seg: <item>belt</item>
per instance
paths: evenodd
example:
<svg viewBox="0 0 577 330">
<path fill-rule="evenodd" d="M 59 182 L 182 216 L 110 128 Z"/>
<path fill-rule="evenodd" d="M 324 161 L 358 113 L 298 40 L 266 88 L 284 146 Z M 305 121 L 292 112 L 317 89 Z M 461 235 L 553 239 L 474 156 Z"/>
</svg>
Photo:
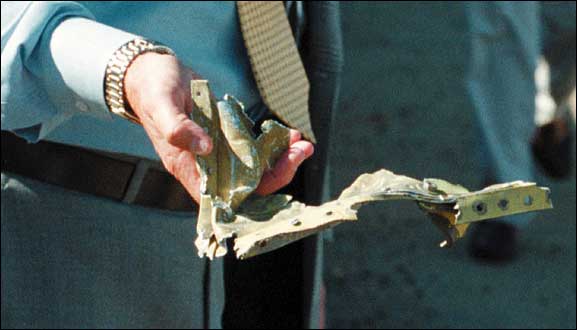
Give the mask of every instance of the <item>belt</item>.
<svg viewBox="0 0 577 330">
<path fill-rule="evenodd" d="M 155 208 L 176 211 L 197 211 L 197 205 L 179 182 L 171 175 L 163 169 L 161 163 L 134 157 L 125 157 L 114 154 L 97 151 L 56 143 L 44 141 L 31 144 L 9 132 L 2 131 L 1 140 L 1 146 L 2 172 L 8 172 L 76 191 L 112 199 L 117 201 Z"/>
</svg>

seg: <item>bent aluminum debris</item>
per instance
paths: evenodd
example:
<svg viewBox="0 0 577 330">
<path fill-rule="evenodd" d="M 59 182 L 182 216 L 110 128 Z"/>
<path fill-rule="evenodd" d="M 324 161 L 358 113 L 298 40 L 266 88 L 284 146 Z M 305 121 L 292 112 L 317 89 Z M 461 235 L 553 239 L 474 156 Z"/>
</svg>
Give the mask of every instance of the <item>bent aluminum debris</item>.
<svg viewBox="0 0 577 330">
<path fill-rule="evenodd" d="M 191 82 L 192 99 L 197 108 L 193 113 L 193 118 L 213 139 L 213 152 L 207 156 L 197 156 L 197 164 L 202 180 L 196 244 L 200 256 L 219 257 L 227 254 L 226 239 L 233 238 L 237 258 L 244 259 L 270 251 L 344 222 L 357 220 L 357 211 L 362 205 L 373 202 L 391 200 L 413 200 L 432 218 L 433 222 L 445 235 L 445 240 L 440 243 L 440 247 L 451 246 L 455 240 L 463 237 L 470 223 L 508 215 L 552 208 L 549 189 L 521 181 L 491 186 L 476 192 L 469 192 L 466 188 L 438 179 L 425 179 L 421 181 L 383 169 L 373 173 L 360 175 L 337 199 L 318 206 L 309 206 L 292 200 L 292 196 L 279 194 L 260 196 L 252 194 L 258 185 L 264 172 L 272 167 L 276 161 L 289 146 L 289 129 L 273 120 L 265 121 L 261 127 L 262 134 L 256 138 L 253 132 L 253 124 L 243 111 L 242 104 L 230 96 L 225 96 L 223 101 L 214 102 L 206 81 L 197 80 Z"/>
</svg>

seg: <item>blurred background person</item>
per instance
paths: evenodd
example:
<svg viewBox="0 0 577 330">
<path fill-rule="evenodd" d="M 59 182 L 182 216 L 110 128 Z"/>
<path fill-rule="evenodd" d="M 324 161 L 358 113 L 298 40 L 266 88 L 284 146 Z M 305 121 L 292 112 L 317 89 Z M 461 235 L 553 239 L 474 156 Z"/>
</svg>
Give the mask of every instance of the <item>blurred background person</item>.
<svg viewBox="0 0 577 330">
<path fill-rule="evenodd" d="M 541 170 L 550 177 L 558 179 L 565 179 L 571 174 L 571 152 L 574 142 L 570 133 L 571 117 L 571 101 L 575 99 L 575 85 L 576 31 L 575 2 L 541 2 L 542 34 L 542 56 L 536 74 L 537 93 L 536 102 L 536 122 L 538 126 L 532 141 L 532 150 Z"/>
<path fill-rule="evenodd" d="M 481 139 L 481 159 L 487 172 L 487 183 L 494 183 L 518 180 L 535 181 L 533 159 L 547 175 L 556 178 L 567 177 L 570 173 L 571 143 L 566 102 L 575 85 L 575 2 L 494 2 L 490 3 L 468 3 L 468 13 L 474 30 L 496 32 L 495 38 L 488 38 L 482 34 L 473 39 L 472 67 L 474 72 L 469 78 L 468 87 L 475 111 Z M 517 233 L 533 218 L 535 214 L 525 214 L 502 220 L 476 224 L 471 233 L 469 249 L 473 257 L 488 261 L 509 261 L 517 254 Z M 537 105 L 544 111 L 543 107 L 552 106 L 554 116 L 537 128 L 534 121 Z M 542 53 L 549 64 L 551 80 L 547 81 L 545 63 L 541 62 L 541 70 L 536 70 Z M 546 102 L 549 89 L 552 102 Z"/>
<path fill-rule="evenodd" d="M 485 185 L 516 180 L 534 181 L 533 166 L 530 149 L 528 142 L 534 129 L 535 93 L 534 74 L 540 52 L 540 25 L 539 4 L 535 2 L 464 2 L 465 11 L 471 32 L 469 41 L 471 44 L 469 73 L 466 79 L 466 90 L 473 112 L 479 138 L 479 160 L 482 165 Z M 533 214 L 512 216 L 506 220 L 475 224 L 470 233 L 469 250 L 472 256 L 489 261 L 502 261 L 511 259 L 516 253 L 517 229 L 522 224 L 526 224 Z"/>
<path fill-rule="evenodd" d="M 432 328 L 505 327 L 574 327 L 575 312 L 573 285 L 575 277 L 575 209 L 574 182 L 551 182 L 537 170 L 531 144 L 535 131 L 535 70 L 543 53 L 543 4 L 536 2 L 444 2 L 390 2 L 348 3 L 343 6 L 343 27 L 346 53 L 342 105 L 334 124 L 339 135 L 333 144 L 332 183 L 337 191 L 349 184 L 359 173 L 385 168 L 417 178 L 436 177 L 459 183 L 474 191 L 491 183 L 524 180 L 552 187 L 555 210 L 537 214 L 487 222 L 488 226 L 472 226 L 463 242 L 457 242 L 455 249 L 440 251 L 431 246 L 439 234 L 426 225 L 411 205 L 379 205 L 361 210 L 362 225 L 337 227 L 334 231 L 335 243 L 327 250 L 329 326 L 346 327 Z M 564 23 L 570 28 L 575 19 L 574 3 L 557 3 L 569 20 Z M 487 266 L 486 262 L 510 261 L 498 268 Z M 484 263 L 465 262 L 469 254 Z M 529 221 L 534 216 L 542 221 Z"/>
</svg>

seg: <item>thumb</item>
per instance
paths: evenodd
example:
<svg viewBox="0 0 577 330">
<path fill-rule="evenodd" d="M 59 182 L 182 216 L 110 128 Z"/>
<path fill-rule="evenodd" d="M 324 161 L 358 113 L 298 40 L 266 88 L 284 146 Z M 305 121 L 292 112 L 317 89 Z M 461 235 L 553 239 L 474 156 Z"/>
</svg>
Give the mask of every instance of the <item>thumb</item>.
<svg viewBox="0 0 577 330">
<path fill-rule="evenodd" d="M 166 141 L 171 144 L 179 148 L 191 150 L 194 154 L 207 155 L 212 151 L 212 142 L 210 137 L 200 126 L 190 119 L 188 115 L 178 107 L 172 106 L 165 106 L 162 110 L 157 112 L 156 124 Z"/>
</svg>

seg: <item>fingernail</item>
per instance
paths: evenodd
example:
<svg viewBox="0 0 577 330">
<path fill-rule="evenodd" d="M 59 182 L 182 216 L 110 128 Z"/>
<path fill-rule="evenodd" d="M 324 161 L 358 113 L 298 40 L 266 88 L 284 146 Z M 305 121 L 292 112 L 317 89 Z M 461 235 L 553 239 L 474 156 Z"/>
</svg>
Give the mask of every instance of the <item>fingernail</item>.
<svg viewBox="0 0 577 330">
<path fill-rule="evenodd" d="M 297 162 L 299 163 L 303 161 L 305 157 L 305 154 L 303 150 L 299 148 L 291 148 L 291 150 L 288 156 L 289 160 L 292 162 Z"/>
<path fill-rule="evenodd" d="M 209 150 L 209 144 L 207 140 L 205 139 L 196 139 L 192 141 L 191 146 L 191 150 L 196 153 L 202 154 L 206 154 Z"/>
</svg>

